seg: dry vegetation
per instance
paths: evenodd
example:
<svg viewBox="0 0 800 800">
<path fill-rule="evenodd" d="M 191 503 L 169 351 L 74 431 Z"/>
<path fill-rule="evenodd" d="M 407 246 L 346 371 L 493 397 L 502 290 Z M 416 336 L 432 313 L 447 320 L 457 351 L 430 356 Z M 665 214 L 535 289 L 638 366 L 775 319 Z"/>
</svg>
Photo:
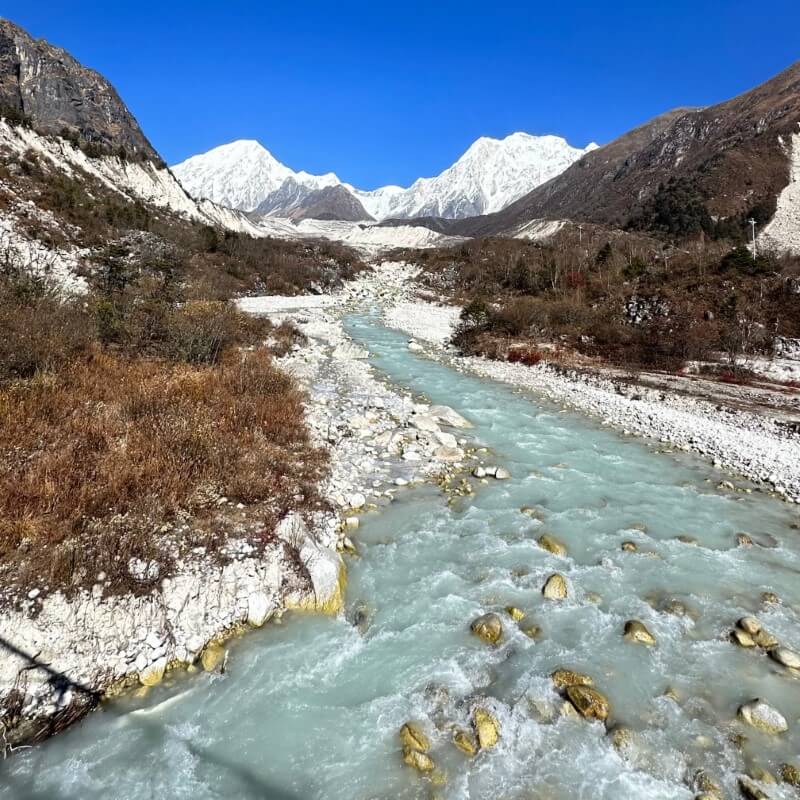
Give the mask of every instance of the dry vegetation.
<svg viewBox="0 0 800 800">
<path fill-rule="evenodd" d="M 770 352 L 775 336 L 800 337 L 800 259 L 762 254 L 756 259 L 734 240 L 714 241 L 701 237 L 678 248 L 642 235 L 608 232 L 588 224 L 582 234 L 569 227 L 548 244 L 502 239 L 477 240 L 451 249 L 416 253 L 413 258 L 424 266 L 426 283 L 438 291 L 448 293 L 466 305 L 456 343 L 466 352 L 527 362 L 541 359 L 540 347 L 553 345 L 628 368 L 679 370 L 689 361 L 724 361 L 719 374 L 747 378 L 742 362 L 744 356 Z"/>
<path fill-rule="evenodd" d="M 88 298 L 64 299 L 45 282 L 7 264 L 0 274 L 0 454 L 4 467 L 0 482 L 0 572 L 5 587 L 73 588 L 90 584 L 104 571 L 114 590 L 146 590 L 169 571 L 177 557 L 198 546 L 216 550 L 233 536 L 256 545 L 272 536 L 275 524 L 288 510 L 313 511 L 321 506 L 316 487 L 326 468 L 325 454 L 311 445 L 303 418 L 302 396 L 292 380 L 275 366 L 272 356 L 298 344 L 296 330 L 249 317 L 223 301 L 187 300 L 182 286 L 166 270 L 124 270 L 112 258 L 98 276 L 98 287 Z M 137 574 L 130 565 L 158 563 L 158 575 Z"/>
</svg>

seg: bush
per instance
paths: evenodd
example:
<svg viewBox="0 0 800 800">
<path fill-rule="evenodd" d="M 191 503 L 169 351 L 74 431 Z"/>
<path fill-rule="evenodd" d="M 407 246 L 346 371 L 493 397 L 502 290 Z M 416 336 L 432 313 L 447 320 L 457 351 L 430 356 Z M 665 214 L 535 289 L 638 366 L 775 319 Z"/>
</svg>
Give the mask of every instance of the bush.
<svg viewBox="0 0 800 800">
<path fill-rule="evenodd" d="M 314 486 L 324 472 L 325 455 L 310 445 L 303 417 L 303 398 L 290 377 L 276 369 L 264 348 L 248 353 L 228 351 L 216 367 L 176 365 L 103 353 L 65 369 L 58 375 L 11 385 L 0 391 L 0 455 L 5 466 L 0 479 L 0 550 L 6 584 L 40 579 L 52 588 L 80 585 L 104 570 L 121 588 L 129 588 L 128 560 L 133 557 L 170 563 L 170 550 L 198 544 L 195 539 L 166 541 L 158 532 L 182 512 L 213 519 L 217 507 L 213 500 L 221 495 L 248 505 L 262 503 L 259 529 L 271 531 L 277 519 L 291 509 L 315 508 L 320 503 Z"/>
</svg>

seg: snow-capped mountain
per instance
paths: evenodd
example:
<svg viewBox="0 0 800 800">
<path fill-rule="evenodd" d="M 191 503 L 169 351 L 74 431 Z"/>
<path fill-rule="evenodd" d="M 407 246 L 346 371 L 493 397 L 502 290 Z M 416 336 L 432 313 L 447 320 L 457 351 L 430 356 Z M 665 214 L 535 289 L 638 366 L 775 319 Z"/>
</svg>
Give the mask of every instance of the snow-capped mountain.
<svg viewBox="0 0 800 800">
<path fill-rule="evenodd" d="M 342 183 L 334 173 L 317 176 L 302 171 L 295 172 L 274 158 L 271 153 L 258 142 L 253 140 L 239 140 L 215 148 L 203 154 L 194 156 L 171 168 L 174 174 L 191 194 L 199 198 L 206 198 L 238 210 L 253 211 L 273 192 L 279 190 L 287 179 L 311 191 Z"/>
<path fill-rule="evenodd" d="M 500 139 L 481 137 L 450 167 L 435 178 L 420 178 L 408 189 L 391 186 L 368 192 L 354 192 L 366 210 L 376 219 L 432 216 L 451 218 L 463 218 L 498 211 L 562 172 L 596 145 L 590 145 L 585 150 L 572 147 L 563 138 L 556 136 L 536 136 L 519 132 Z"/>
<path fill-rule="evenodd" d="M 275 159 L 268 151 L 255 141 L 239 141 L 191 158 L 172 169 L 190 193 L 245 211 L 256 211 L 259 215 L 282 216 L 302 214 L 310 197 L 317 201 L 320 189 L 336 185 L 344 187 L 372 218 L 378 219 L 432 216 L 462 218 L 498 211 L 560 173 L 597 145 L 590 144 L 586 149 L 574 148 L 558 136 L 534 136 L 519 132 L 502 139 L 481 137 L 450 167 L 436 177 L 418 179 L 411 187 L 389 186 L 370 191 L 363 191 L 341 181 L 332 172 L 322 176 L 293 171 Z M 316 202 L 317 211 L 332 219 L 335 209 L 320 209 Z"/>
</svg>

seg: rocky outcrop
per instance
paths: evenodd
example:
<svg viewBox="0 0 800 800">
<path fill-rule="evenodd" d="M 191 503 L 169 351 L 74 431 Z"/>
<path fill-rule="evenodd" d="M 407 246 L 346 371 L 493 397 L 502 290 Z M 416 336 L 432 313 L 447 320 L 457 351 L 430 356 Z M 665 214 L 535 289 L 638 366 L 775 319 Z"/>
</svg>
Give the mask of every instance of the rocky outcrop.
<svg viewBox="0 0 800 800">
<path fill-rule="evenodd" d="M 130 158 L 161 163 L 160 158 L 111 84 L 98 73 L 83 66 L 68 53 L 42 40 L 35 40 L 21 28 L 7 20 L 0 19 L 0 114 L 28 120 L 38 132 L 49 135 L 59 135 L 65 132 L 78 137 L 84 142 L 97 145 L 113 153 L 123 152 Z"/>
</svg>

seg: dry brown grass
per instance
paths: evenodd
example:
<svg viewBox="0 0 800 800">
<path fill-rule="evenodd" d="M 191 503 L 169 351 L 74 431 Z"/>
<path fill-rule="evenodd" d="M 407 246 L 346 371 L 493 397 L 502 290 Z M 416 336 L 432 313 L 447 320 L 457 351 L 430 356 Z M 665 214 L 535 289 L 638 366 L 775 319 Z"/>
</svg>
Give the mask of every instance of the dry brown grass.
<svg viewBox="0 0 800 800">
<path fill-rule="evenodd" d="M 164 566 L 184 543 L 162 533 L 166 522 L 204 520 L 213 524 L 220 495 L 258 508 L 261 531 L 271 532 L 276 520 L 290 509 L 308 509 L 320 503 L 314 487 L 325 469 L 324 453 L 311 447 L 303 419 L 302 396 L 290 378 L 275 367 L 266 348 L 246 353 L 231 348 L 216 366 L 198 366 L 130 358 L 97 350 L 88 361 L 75 363 L 54 375 L 42 374 L 31 380 L 14 382 L 0 391 L 0 458 L 6 466 L 0 479 L 0 552 L 7 584 L 29 585 L 37 580 L 53 588 L 84 584 L 101 570 L 123 587 L 128 581 L 129 558 L 157 559 Z"/>
</svg>

